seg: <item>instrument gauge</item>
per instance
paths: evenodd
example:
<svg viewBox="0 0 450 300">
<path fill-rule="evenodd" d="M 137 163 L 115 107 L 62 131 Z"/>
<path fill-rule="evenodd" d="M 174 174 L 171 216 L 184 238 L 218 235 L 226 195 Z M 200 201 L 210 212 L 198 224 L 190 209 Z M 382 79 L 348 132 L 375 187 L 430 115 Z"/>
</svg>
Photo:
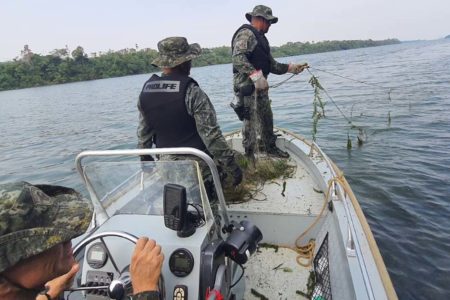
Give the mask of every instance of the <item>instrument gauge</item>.
<svg viewBox="0 0 450 300">
<path fill-rule="evenodd" d="M 87 251 L 87 262 L 89 266 L 95 269 L 99 269 L 103 267 L 106 263 L 108 258 L 107 252 L 103 243 L 99 242 L 92 245 L 91 245 Z"/>
<path fill-rule="evenodd" d="M 171 254 L 169 261 L 169 267 L 171 271 L 175 276 L 180 277 L 184 277 L 190 274 L 193 268 L 194 264 L 194 260 L 193 256 L 190 251 L 186 249 L 181 248 L 176 250 Z"/>
</svg>

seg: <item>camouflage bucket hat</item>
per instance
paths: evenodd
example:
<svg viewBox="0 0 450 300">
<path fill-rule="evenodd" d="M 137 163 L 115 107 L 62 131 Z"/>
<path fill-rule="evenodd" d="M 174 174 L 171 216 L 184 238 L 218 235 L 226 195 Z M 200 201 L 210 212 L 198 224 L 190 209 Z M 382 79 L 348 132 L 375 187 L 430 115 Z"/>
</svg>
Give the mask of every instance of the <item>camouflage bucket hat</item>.
<svg viewBox="0 0 450 300">
<path fill-rule="evenodd" d="M 159 41 L 158 46 L 159 54 L 157 58 L 152 61 L 152 65 L 162 68 L 172 68 L 185 62 L 197 57 L 201 55 L 201 50 L 200 45 L 196 43 L 189 45 L 186 38 L 182 37 L 170 37 Z"/>
<path fill-rule="evenodd" d="M 271 8 L 268 7 L 263 5 L 258 5 L 256 6 L 255 6 L 252 12 L 246 13 L 246 19 L 250 22 L 251 22 L 251 18 L 254 16 L 262 17 L 268 21 L 272 24 L 274 24 L 278 22 L 278 18 L 273 16 Z"/>
<path fill-rule="evenodd" d="M 22 260 L 41 253 L 60 243 L 68 241 L 84 233 L 88 227 L 92 216 L 92 210 L 90 202 L 82 197 L 79 193 L 72 189 L 60 186 L 44 185 L 32 185 L 26 182 L 13 182 L 15 183 L 0 184 L 0 273 Z"/>
</svg>

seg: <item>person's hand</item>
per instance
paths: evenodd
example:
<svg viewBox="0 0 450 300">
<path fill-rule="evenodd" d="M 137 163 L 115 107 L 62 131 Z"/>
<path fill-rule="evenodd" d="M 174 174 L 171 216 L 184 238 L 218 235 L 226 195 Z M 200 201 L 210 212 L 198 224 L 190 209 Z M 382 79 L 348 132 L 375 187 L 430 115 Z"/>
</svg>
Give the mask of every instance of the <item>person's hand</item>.
<svg viewBox="0 0 450 300">
<path fill-rule="evenodd" d="M 58 296 L 65 290 L 71 287 L 75 276 L 79 269 L 79 264 L 74 264 L 69 271 L 65 274 L 55 278 L 49 281 L 45 284 L 45 286 L 47 293 L 51 298 L 52 299 L 57 299 Z M 48 298 L 44 295 L 39 295 L 36 299 L 40 300 L 42 297 L 42 299 L 46 299 Z"/>
<path fill-rule="evenodd" d="M 289 73 L 298 74 L 302 72 L 305 68 L 309 68 L 309 65 L 307 63 L 301 64 L 296 64 L 290 63 L 292 64 L 289 64 L 288 70 L 287 72 Z"/>
<path fill-rule="evenodd" d="M 261 70 L 256 70 L 249 76 L 253 82 L 257 91 L 264 91 L 269 89 L 269 87 L 268 83 Z"/>
<path fill-rule="evenodd" d="M 137 241 L 135 249 L 132 256 L 130 268 L 130 273 L 132 281 L 133 291 L 134 294 L 146 291 L 158 291 L 158 283 L 164 258 L 161 248 L 154 240 L 151 240 L 146 237 L 142 237 Z"/>
</svg>

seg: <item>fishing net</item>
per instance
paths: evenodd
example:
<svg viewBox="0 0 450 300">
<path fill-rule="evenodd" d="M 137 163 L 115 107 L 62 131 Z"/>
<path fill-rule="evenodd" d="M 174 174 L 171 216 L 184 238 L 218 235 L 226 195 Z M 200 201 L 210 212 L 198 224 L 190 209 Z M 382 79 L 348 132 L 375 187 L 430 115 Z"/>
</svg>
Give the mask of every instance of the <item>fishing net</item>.
<svg viewBox="0 0 450 300">
<path fill-rule="evenodd" d="M 273 182 L 277 179 L 282 179 L 290 178 L 295 174 L 296 166 L 290 163 L 289 159 L 273 158 L 260 155 L 257 160 L 252 160 L 243 156 L 238 159 L 238 163 L 241 167 L 244 174 L 242 183 L 237 187 L 228 186 L 224 187 L 224 195 L 227 203 L 243 203 L 251 200 L 260 201 L 267 200 L 263 192 L 262 192 L 264 184 Z"/>
<path fill-rule="evenodd" d="M 322 300 L 332 300 L 331 286 L 328 253 L 328 233 L 323 241 L 321 246 L 315 257 L 313 262 L 315 275 L 315 284 L 312 295 L 311 299 Z"/>
</svg>

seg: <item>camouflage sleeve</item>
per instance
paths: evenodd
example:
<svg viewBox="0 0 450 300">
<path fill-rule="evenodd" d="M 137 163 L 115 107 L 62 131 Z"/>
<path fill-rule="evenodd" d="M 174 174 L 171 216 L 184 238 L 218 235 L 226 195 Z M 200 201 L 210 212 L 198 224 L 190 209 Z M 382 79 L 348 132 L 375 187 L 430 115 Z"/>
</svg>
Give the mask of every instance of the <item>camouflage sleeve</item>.
<svg viewBox="0 0 450 300">
<path fill-rule="evenodd" d="M 287 73 L 289 65 L 289 64 L 280 63 L 276 61 L 275 60 L 272 56 L 270 56 L 271 62 L 271 66 L 270 73 L 276 74 L 279 75 Z"/>
<path fill-rule="evenodd" d="M 235 69 L 237 69 L 240 74 L 245 74 L 248 78 L 248 75 L 252 73 L 255 69 L 252 64 L 248 61 L 247 55 L 252 52 L 255 48 L 257 44 L 257 40 L 254 34 L 248 29 L 242 29 L 236 36 L 233 42 L 232 64 Z"/>
<path fill-rule="evenodd" d="M 197 84 L 192 84 L 188 87 L 185 100 L 188 113 L 194 117 L 197 130 L 203 142 L 208 150 L 213 156 L 214 159 L 225 165 L 229 165 L 232 160 L 234 163 L 234 154 L 228 145 L 217 122 L 215 110 L 209 98 L 203 90 Z"/>
<path fill-rule="evenodd" d="M 131 296 L 130 299 L 133 300 L 159 300 L 160 298 L 160 293 L 157 291 L 145 291 Z"/>
<path fill-rule="evenodd" d="M 139 118 L 137 131 L 138 143 L 138 147 L 139 149 L 148 148 L 152 148 L 153 141 L 154 135 L 154 130 L 150 127 L 148 126 L 147 122 L 145 122 L 141 106 L 140 107 L 140 102 L 139 100 L 137 105 L 139 113 Z"/>
</svg>

